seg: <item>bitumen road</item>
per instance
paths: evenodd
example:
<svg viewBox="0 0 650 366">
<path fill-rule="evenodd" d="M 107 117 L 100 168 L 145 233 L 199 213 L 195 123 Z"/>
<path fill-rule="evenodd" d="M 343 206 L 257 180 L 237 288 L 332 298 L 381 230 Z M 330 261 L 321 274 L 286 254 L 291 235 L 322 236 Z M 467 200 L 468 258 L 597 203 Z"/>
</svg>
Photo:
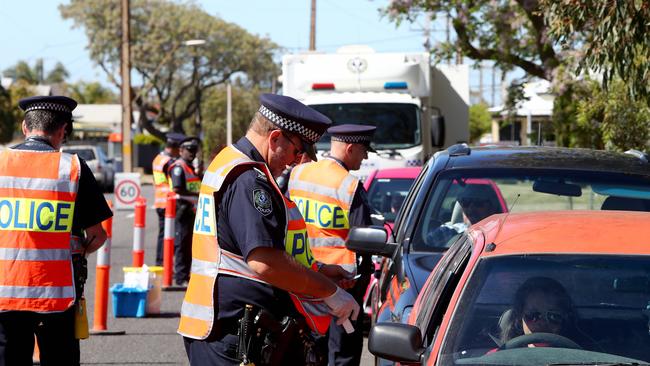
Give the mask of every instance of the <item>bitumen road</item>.
<svg viewBox="0 0 650 366">
<path fill-rule="evenodd" d="M 114 318 L 112 310 L 112 297 L 109 292 L 107 331 L 124 331 L 123 335 L 101 335 L 93 334 L 87 339 L 81 341 L 81 365 L 189 365 L 181 336 L 176 333 L 179 320 L 179 313 L 184 291 L 163 291 L 162 295 L 161 312 L 157 315 L 149 315 L 143 318 L 125 317 Z M 113 221 L 113 233 L 111 253 L 110 285 L 123 282 L 124 278 L 123 267 L 132 265 L 133 226 L 133 210 L 115 210 Z M 156 212 L 152 207 L 153 199 L 153 186 L 145 183 L 142 187 L 142 196 L 147 199 L 145 238 L 145 264 L 153 265 L 155 261 L 155 251 L 158 223 Z M 88 312 L 89 328 L 93 326 L 94 307 L 96 252 L 88 257 L 89 275 L 85 291 Z M 373 365 L 372 355 L 367 351 L 365 339 L 361 365 Z M 113 200 L 113 194 L 106 194 L 106 199 Z"/>
</svg>

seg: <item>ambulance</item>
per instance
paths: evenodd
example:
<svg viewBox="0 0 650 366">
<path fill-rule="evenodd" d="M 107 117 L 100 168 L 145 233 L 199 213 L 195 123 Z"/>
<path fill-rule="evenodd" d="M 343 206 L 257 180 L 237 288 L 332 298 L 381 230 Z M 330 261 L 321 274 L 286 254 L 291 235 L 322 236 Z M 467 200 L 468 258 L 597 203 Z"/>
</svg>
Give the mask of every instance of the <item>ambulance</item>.
<svg viewBox="0 0 650 366">
<path fill-rule="evenodd" d="M 456 143 L 469 141 L 469 70 L 467 65 L 443 65 L 431 67 L 429 53 L 378 53 L 368 46 L 345 46 L 332 53 L 320 53 L 314 52 L 283 55 L 282 61 L 282 93 L 297 99 L 329 117 L 335 125 L 352 123 L 378 126 L 372 144 L 377 153 L 369 153 L 369 158 L 364 161 L 361 168 L 353 173 L 364 180 L 373 169 L 421 166 L 433 153 Z M 327 155 L 330 147 L 330 136 L 326 134 L 317 144 L 319 158 Z"/>
</svg>

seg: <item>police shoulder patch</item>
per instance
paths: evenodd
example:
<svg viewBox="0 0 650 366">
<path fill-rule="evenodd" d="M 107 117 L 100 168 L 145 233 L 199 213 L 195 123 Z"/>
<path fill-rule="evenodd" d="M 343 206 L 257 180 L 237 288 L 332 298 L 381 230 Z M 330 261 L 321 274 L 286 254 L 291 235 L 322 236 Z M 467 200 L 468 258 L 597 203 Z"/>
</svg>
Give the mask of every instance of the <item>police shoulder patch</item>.
<svg viewBox="0 0 650 366">
<path fill-rule="evenodd" d="M 272 203 L 270 195 L 266 190 L 262 189 L 254 189 L 253 192 L 253 203 L 255 208 L 261 213 L 265 216 L 271 214 L 273 210 Z"/>
</svg>

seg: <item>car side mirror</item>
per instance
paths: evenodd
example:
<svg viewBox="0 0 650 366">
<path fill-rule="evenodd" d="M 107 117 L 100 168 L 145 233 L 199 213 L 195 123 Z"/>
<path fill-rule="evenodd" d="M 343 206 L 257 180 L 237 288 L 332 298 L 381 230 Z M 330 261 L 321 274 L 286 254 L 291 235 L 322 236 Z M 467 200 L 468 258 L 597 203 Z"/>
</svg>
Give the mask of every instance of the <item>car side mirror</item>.
<svg viewBox="0 0 650 366">
<path fill-rule="evenodd" d="M 425 350 L 422 346 L 422 338 L 420 329 L 413 325 L 398 323 L 387 323 L 377 323 L 371 328 L 368 340 L 368 348 L 371 353 L 378 357 L 397 362 L 408 363 L 420 363 Z"/>
<path fill-rule="evenodd" d="M 433 115 L 431 118 L 431 139 L 433 147 L 440 147 L 444 146 L 445 140 L 445 120 L 443 115 Z"/>
<path fill-rule="evenodd" d="M 397 246 L 397 243 L 387 243 L 387 232 L 383 227 L 373 226 L 369 227 L 362 228 L 360 227 L 351 229 L 345 244 L 348 249 L 359 254 L 364 254 L 379 255 L 391 258 Z"/>
</svg>

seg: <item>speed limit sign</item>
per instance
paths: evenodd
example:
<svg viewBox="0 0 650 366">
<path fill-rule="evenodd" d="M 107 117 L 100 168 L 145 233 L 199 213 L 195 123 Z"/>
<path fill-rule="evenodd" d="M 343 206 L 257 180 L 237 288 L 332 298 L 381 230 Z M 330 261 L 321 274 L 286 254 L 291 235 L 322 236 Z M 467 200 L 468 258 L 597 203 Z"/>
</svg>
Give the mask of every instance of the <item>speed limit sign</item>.
<svg viewBox="0 0 650 366">
<path fill-rule="evenodd" d="M 115 173 L 115 189 L 114 191 L 116 204 L 115 209 L 134 209 L 136 200 L 141 195 L 140 174 L 138 173 Z"/>
</svg>

